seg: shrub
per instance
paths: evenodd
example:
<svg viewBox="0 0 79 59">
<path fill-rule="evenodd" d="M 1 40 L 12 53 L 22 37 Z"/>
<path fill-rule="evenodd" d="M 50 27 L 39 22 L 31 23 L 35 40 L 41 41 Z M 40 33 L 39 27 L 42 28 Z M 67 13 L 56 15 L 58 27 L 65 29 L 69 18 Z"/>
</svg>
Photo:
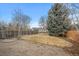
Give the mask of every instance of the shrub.
<svg viewBox="0 0 79 59">
<path fill-rule="evenodd" d="M 67 32 L 67 35 L 66 33 L 67 38 L 79 43 L 79 32 L 75 30 L 71 30 Z"/>
<path fill-rule="evenodd" d="M 34 34 L 38 34 L 38 29 L 37 28 L 33 28 L 32 33 Z"/>
</svg>

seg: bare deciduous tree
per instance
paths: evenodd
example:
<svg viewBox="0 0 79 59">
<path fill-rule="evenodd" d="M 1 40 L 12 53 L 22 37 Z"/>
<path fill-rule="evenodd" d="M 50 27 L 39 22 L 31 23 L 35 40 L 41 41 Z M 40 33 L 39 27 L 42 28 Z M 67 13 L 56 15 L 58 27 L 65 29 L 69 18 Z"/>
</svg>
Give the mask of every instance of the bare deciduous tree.
<svg viewBox="0 0 79 59">
<path fill-rule="evenodd" d="M 23 14 L 21 9 L 16 9 L 18 10 L 15 10 L 13 15 L 12 22 L 12 23 L 16 30 L 16 27 L 19 32 L 17 33 L 20 34 L 20 31 L 25 30 L 29 28 L 30 19 L 32 19 L 30 17 L 24 14 Z"/>
<path fill-rule="evenodd" d="M 46 30 L 47 28 L 47 17 L 43 16 L 41 16 L 39 21 L 39 25 L 42 30 Z"/>
</svg>

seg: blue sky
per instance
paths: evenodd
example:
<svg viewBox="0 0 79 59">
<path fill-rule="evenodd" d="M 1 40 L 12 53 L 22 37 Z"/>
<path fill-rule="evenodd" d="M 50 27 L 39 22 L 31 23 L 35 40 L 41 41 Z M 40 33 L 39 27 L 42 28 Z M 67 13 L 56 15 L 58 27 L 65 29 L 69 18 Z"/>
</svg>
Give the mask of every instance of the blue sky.
<svg viewBox="0 0 79 59">
<path fill-rule="evenodd" d="M 15 4 L 9 3 L 5 4 L 7 3 L 2 4 L 4 3 L 0 4 L 0 19 L 5 21 L 6 22 L 10 22 L 12 17 L 12 14 L 14 10 L 20 8 L 21 9 L 23 13 L 31 17 L 32 21 L 31 19 L 31 23 L 32 27 L 37 27 L 38 25 L 38 23 L 40 16 L 47 16 L 48 11 L 51 7 L 52 4 L 48 3 L 15 3 L 17 4 L 13 3 Z"/>
<path fill-rule="evenodd" d="M 49 8 L 50 9 L 52 5 L 52 3 L 3 3 L 1 4 L 0 2 L 0 20 L 2 20 L 6 22 L 6 23 L 10 22 L 12 18 L 12 14 L 14 10 L 20 8 L 24 14 L 25 14 L 31 17 L 32 21 L 31 19 L 31 27 L 38 27 L 38 22 L 41 16 L 47 16 Z M 79 11 L 79 4 L 72 4 L 72 5 L 74 8 L 75 10 L 77 8 Z"/>
</svg>

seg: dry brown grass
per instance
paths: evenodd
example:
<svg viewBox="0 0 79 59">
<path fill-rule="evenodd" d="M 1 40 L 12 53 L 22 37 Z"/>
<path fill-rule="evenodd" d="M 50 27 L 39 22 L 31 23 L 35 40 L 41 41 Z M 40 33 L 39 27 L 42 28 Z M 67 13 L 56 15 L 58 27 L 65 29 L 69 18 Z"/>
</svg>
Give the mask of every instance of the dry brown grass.
<svg viewBox="0 0 79 59">
<path fill-rule="evenodd" d="M 47 35 L 49 34 L 44 34 L 40 33 L 42 34 L 30 35 L 25 35 L 21 37 L 21 39 L 28 40 L 35 42 L 37 42 L 45 44 L 52 45 L 60 47 L 64 47 L 62 48 L 67 47 L 71 47 L 72 45 L 73 44 L 69 42 L 62 38 L 51 36 Z"/>
</svg>

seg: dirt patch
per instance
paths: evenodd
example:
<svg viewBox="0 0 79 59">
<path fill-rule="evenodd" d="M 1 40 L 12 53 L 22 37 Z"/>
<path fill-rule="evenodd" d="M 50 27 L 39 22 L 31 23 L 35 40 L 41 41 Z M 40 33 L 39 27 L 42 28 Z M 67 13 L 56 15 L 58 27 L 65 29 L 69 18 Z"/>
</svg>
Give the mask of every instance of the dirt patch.
<svg viewBox="0 0 79 59">
<path fill-rule="evenodd" d="M 64 49 L 68 54 L 72 54 L 74 56 L 79 56 L 79 43 L 76 43 L 78 42 L 71 40 L 67 40 L 73 44 L 73 46 L 72 47 L 64 48 Z"/>
<path fill-rule="evenodd" d="M 59 55 L 62 56 L 60 55 L 64 56 L 71 55 L 71 54 L 66 53 L 63 48 L 61 48 L 53 46 L 43 44 L 31 42 L 31 41 L 20 40 L 16 40 L 16 41 L 9 43 L 4 43 L 0 42 L 0 55 L 5 56 L 55 56 Z"/>
<path fill-rule="evenodd" d="M 17 40 L 16 38 L 11 38 L 13 39 L 0 39 L 0 42 L 5 43 L 10 43 Z"/>
</svg>

